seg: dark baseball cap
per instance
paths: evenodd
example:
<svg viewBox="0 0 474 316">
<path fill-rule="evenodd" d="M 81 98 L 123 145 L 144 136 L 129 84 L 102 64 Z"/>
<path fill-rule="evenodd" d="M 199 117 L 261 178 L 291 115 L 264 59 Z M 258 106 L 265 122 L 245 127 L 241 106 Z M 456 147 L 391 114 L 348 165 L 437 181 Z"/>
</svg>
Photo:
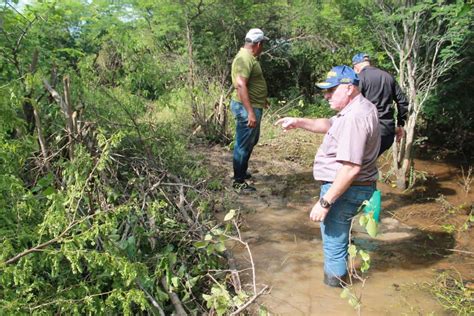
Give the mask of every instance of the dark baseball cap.
<svg viewBox="0 0 474 316">
<path fill-rule="evenodd" d="M 370 58 L 368 54 L 366 53 L 359 53 L 355 55 L 354 55 L 352 59 L 352 64 L 355 65 L 362 62 L 366 61 L 370 61 Z"/>
</svg>

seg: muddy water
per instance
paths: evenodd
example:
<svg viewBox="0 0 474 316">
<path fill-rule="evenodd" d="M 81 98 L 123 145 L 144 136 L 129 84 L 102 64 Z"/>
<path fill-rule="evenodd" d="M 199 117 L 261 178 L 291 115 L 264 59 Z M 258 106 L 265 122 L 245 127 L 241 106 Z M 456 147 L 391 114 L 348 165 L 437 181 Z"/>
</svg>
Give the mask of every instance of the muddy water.
<svg viewBox="0 0 474 316">
<path fill-rule="evenodd" d="M 270 285 L 272 289 L 270 295 L 262 297 L 260 301 L 271 314 L 284 315 L 355 315 L 355 311 L 346 301 L 340 298 L 341 290 L 327 287 L 322 282 L 322 273 L 323 261 L 319 225 L 308 220 L 309 204 L 291 204 L 284 205 L 276 198 L 263 198 L 257 202 L 253 197 L 242 198 L 242 203 L 248 207 L 242 236 L 250 243 L 256 267 L 257 283 Z M 419 248 L 420 244 L 407 241 L 413 234 L 401 235 L 401 239 L 373 241 L 363 234 L 355 235 L 355 242 L 361 248 L 372 250 L 373 267 L 363 288 L 360 283 L 355 285 L 355 291 L 362 295 L 362 315 L 369 315 L 425 315 L 432 311 L 439 316 L 443 313 L 441 307 L 425 292 L 414 286 L 414 282 L 420 284 L 433 278 L 433 264 L 442 258 L 442 254 L 429 253 Z M 234 251 L 240 259 L 239 263 L 240 267 L 249 266 L 244 250 L 236 247 Z M 418 235 L 416 240 L 425 242 L 432 239 Z"/>
<path fill-rule="evenodd" d="M 252 181 L 259 193 L 247 195 L 237 195 L 231 191 L 227 192 L 235 201 L 243 216 L 242 231 L 243 239 L 249 243 L 255 264 L 257 285 L 270 285 L 271 293 L 260 298 L 257 302 L 273 315 L 357 315 L 356 311 L 340 296 L 341 290 L 328 287 L 323 284 L 323 259 L 319 224 L 309 221 L 309 209 L 315 202 L 319 189 L 312 178 L 310 160 L 297 163 L 287 157 L 275 157 L 275 147 L 265 145 L 256 148 L 256 158 L 252 162 L 251 169 L 254 173 Z M 433 208 L 439 208 L 433 201 L 434 192 L 429 189 L 413 197 L 400 196 L 388 186 L 380 185 L 385 199 L 383 203 L 384 212 L 379 236 L 375 239 L 368 237 L 360 227 L 354 226 L 353 241 L 358 247 L 367 250 L 371 254 L 372 262 L 365 284 L 355 283 L 354 290 L 362 299 L 361 315 L 446 315 L 442 308 L 422 285 L 434 280 L 440 269 L 449 268 L 454 261 L 467 272 L 474 267 L 472 257 L 462 258 L 455 257 L 455 253 L 449 251 L 457 246 L 453 236 L 438 230 L 421 229 L 408 221 L 401 220 L 407 213 L 419 224 L 427 214 L 434 214 Z M 231 167 L 231 155 L 220 148 L 209 149 L 209 164 L 222 171 L 220 175 L 230 185 Z M 239 269 L 245 269 L 251 266 L 246 250 L 236 245 L 232 249 L 238 261 Z M 242 276 L 249 286 L 252 278 L 248 274 Z M 444 192 L 451 192 L 444 183 L 438 182 Z M 416 212 L 397 212 L 405 207 Z"/>
</svg>

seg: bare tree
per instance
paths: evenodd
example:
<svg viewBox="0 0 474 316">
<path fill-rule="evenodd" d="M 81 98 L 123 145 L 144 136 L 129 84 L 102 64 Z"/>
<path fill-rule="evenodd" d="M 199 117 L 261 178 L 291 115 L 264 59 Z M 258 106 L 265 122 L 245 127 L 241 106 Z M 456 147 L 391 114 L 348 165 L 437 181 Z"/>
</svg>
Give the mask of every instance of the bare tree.
<svg viewBox="0 0 474 316">
<path fill-rule="evenodd" d="M 370 20 L 374 31 L 384 49 L 390 58 L 399 76 L 400 85 L 407 95 L 410 103 L 407 121 L 405 127 L 406 135 L 400 143 L 393 146 L 393 166 L 397 180 L 397 186 L 403 190 L 407 187 L 407 175 L 412 166 L 413 156 L 413 149 L 418 119 L 423 107 L 442 77 L 446 75 L 453 66 L 462 61 L 459 56 L 464 46 L 472 25 L 472 8 L 468 5 L 446 1 L 428 2 L 410 0 L 402 1 L 394 1 L 377 1 L 378 7 L 377 12 L 371 14 Z"/>
</svg>

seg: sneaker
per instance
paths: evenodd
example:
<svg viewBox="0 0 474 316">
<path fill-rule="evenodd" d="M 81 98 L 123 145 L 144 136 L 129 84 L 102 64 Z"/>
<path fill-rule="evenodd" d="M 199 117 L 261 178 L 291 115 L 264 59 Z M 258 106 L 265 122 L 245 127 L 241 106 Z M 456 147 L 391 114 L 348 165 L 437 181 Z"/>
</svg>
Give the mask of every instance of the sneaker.
<svg viewBox="0 0 474 316">
<path fill-rule="evenodd" d="M 241 182 L 234 182 L 232 186 L 235 189 L 239 192 L 255 192 L 256 190 L 256 188 L 252 186 L 245 182 L 239 183 Z"/>
</svg>

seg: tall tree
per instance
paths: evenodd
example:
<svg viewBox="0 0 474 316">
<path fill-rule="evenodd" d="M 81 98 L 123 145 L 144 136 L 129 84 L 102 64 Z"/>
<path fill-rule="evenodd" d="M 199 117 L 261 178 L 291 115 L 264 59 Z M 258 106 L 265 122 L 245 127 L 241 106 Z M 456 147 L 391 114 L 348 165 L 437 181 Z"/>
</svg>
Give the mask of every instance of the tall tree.
<svg viewBox="0 0 474 316">
<path fill-rule="evenodd" d="M 406 92 L 410 102 L 408 117 L 405 127 L 406 135 L 400 144 L 395 144 L 393 148 L 393 165 L 397 179 L 397 186 L 402 189 L 406 189 L 407 181 L 407 175 L 412 166 L 413 156 L 413 148 L 419 115 L 429 97 L 433 92 L 439 81 L 452 67 L 461 61 L 460 55 L 472 26 L 472 7 L 460 1 L 455 2 L 449 1 L 377 1 L 377 8 L 370 18 L 373 29 L 383 48 L 389 57 L 398 74 L 401 87 Z"/>
</svg>

